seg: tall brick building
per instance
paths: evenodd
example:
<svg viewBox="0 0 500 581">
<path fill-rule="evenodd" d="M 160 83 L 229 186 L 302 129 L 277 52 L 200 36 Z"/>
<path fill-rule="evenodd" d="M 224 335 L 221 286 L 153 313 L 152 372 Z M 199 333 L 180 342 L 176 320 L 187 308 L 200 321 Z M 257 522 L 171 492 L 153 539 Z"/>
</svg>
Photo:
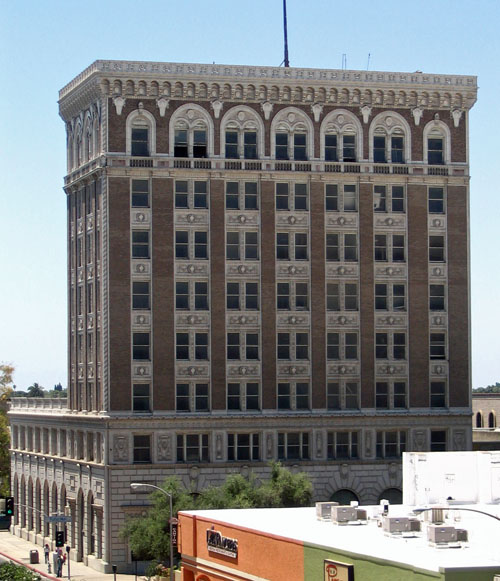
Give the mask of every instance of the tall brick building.
<svg viewBox="0 0 500 581">
<path fill-rule="evenodd" d="M 311 474 L 316 498 L 376 502 L 382 497 L 397 500 L 401 485 L 400 457 L 404 450 L 471 450 L 468 198 L 468 113 L 476 99 L 476 78 L 461 76 L 238 66 L 97 61 L 60 91 L 60 112 L 67 129 L 68 172 L 65 181 L 68 213 L 69 393 L 67 403 L 16 400 L 11 407 L 13 489 L 18 502 L 14 531 L 40 541 L 51 532 L 40 515 L 67 507 L 74 519 L 67 532 L 78 557 L 101 569 L 112 562 L 125 567 L 131 556 L 117 533 L 126 515 L 140 512 L 147 497 L 129 489 L 135 480 L 158 484 L 174 473 L 194 492 L 222 480 L 229 471 L 266 475 L 269 461 L 278 460 Z"/>
</svg>

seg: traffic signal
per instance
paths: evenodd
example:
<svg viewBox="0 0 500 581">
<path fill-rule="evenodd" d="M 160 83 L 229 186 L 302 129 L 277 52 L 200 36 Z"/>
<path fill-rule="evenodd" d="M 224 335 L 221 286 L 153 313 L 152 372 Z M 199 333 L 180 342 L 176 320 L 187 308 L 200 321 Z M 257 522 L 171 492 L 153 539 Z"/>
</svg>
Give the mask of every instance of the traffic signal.
<svg viewBox="0 0 500 581">
<path fill-rule="evenodd" d="M 63 547 L 65 542 L 65 532 L 63 531 L 56 531 L 55 536 L 55 543 L 56 547 Z"/>
<path fill-rule="evenodd" d="M 5 498 L 5 511 L 7 516 L 13 516 L 14 512 L 14 496 L 10 496 Z"/>
</svg>

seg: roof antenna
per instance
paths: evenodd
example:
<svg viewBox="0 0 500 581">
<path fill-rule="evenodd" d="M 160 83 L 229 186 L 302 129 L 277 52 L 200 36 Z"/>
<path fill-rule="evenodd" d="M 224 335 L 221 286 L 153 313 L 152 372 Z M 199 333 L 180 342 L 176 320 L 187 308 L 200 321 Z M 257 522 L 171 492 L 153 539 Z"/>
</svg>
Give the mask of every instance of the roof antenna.
<svg viewBox="0 0 500 581">
<path fill-rule="evenodd" d="M 347 55 L 348 54 L 344 53 L 342 55 L 342 70 L 346 70 L 347 66 Z"/>
<path fill-rule="evenodd" d="M 289 68 L 290 64 L 289 65 L 288 50 L 287 27 L 286 3 L 286 0 L 283 0 L 283 11 L 284 33 L 284 67 Z"/>
<path fill-rule="evenodd" d="M 371 53 L 368 53 L 367 66 L 367 70 L 369 70 L 370 66 Z"/>
</svg>

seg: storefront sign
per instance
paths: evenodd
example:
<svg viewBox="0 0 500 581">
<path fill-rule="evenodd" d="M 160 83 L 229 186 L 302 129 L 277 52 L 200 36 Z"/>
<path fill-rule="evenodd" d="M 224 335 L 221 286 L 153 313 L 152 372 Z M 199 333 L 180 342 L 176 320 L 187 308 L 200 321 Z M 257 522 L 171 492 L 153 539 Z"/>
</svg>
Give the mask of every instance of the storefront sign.
<svg viewBox="0 0 500 581">
<path fill-rule="evenodd" d="M 238 548 L 238 540 L 225 537 L 219 532 L 212 529 L 207 529 L 207 547 L 209 551 L 234 558 L 237 558 Z"/>
<path fill-rule="evenodd" d="M 324 581 L 354 581 L 354 566 L 352 565 L 329 560 L 324 560 Z"/>
<path fill-rule="evenodd" d="M 173 547 L 177 547 L 178 543 L 178 525 L 177 523 L 173 523 L 171 526 L 172 535 L 171 538 L 172 545 Z"/>
</svg>

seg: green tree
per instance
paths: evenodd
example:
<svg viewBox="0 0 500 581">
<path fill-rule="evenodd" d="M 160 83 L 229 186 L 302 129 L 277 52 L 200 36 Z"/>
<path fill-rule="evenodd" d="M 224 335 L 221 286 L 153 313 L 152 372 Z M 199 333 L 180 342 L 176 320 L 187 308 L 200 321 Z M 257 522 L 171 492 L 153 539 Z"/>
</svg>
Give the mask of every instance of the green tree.
<svg viewBox="0 0 500 581">
<path fill-rule="evenodd" d="M 41 387 L 38 383 L 34 382 L 27 390 L 27 396 L 30 397 L 43 397 L 45 396 L 45 392 L 42 386 Z"/>
<path fill-rule="evenodd" d="M 12 386 L 12 378 L 14 371 L 14 367 L 9 364 L 1 364 L 0 367 L 0 496 L 8 496 L 10 493 L 10 456 L 9 452 L 10 442 L 10 437 L 7 413 L 7 402 L 10 396 L 13 391 Z"/>
<path fill-rule="evenodd" d="M 25 566 L 17 565 L 12 562 L 5 562 L 0 565 L 0 581 L 41 581 L 40 575 L 29 570 Z"/>
<path fill-rule="evenodd" d="M 310 506 L 312 499 L 312 485 L 307 475 L 303 473 L 293 474 L 279 463 L 273 463 L 269 480 L 261 484 L 252 473 L 248 478 L 238 474 L 229 475 L 224 483 L 220 486 L 205 488 L 201 493 L 194 495 L 185 490 L 176 478 L 168 478 L 161 487 L 172 494 L 173 508 L 174 515 L 180 510 L 207 509 Z M 160 492 L 154 492 L 151 496 L 153 504 L 145 516 L 129 518 L 120 534 L 122 538 L 126 539 L 134 555 L 141 560 L 150 560 L 167 561 L 169 554 L 169 498 Z"/>
</svg>

